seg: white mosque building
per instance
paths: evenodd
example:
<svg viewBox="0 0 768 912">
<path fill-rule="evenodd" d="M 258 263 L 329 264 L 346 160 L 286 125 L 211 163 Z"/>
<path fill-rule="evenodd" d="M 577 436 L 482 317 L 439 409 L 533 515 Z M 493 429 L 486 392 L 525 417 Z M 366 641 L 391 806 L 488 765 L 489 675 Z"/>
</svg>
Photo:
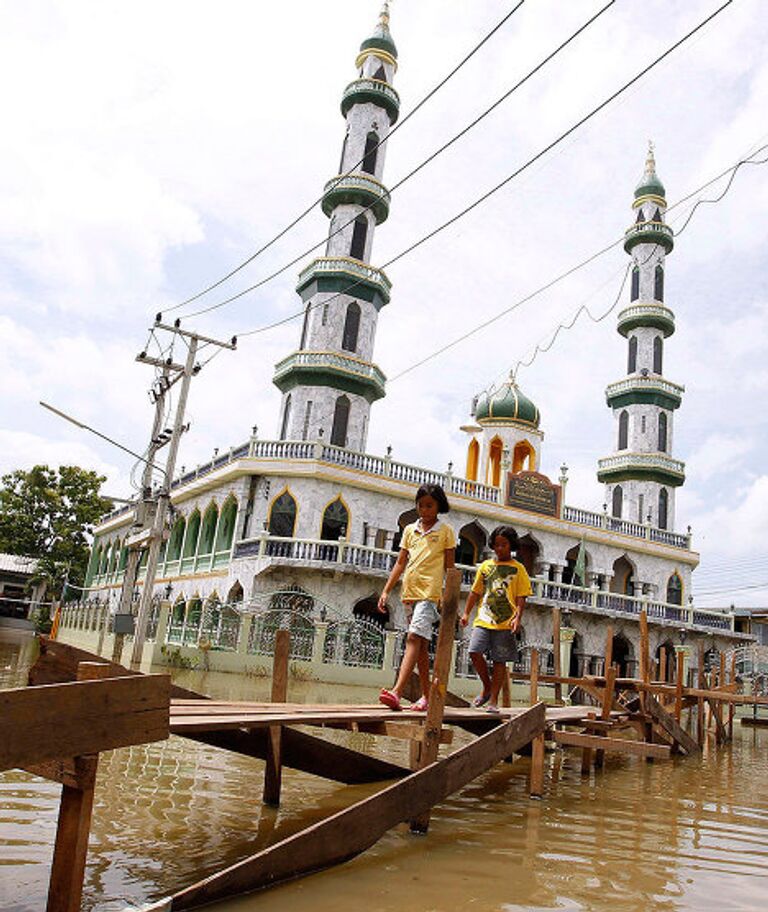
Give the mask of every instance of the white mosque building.
<svg viewBox="0 0 768 912">
<path fill-rule="evenodd" d="M 363 42 L 355 62 L 357 75 L 342 92 L 341 110 L 345 120 L 339 174 L 327 182 L 322 207 L 331 224 L 326 251 L 303 268 L 296 288 L 306 308 L 298 348 L 277 363 L 273 381 L 282 393 L 276 440 L 256 437 L 177 478 L 173 490 L 174 517 L 160 561 L 156 593 L 171 603 L 167 642 L 193 646 L 204 637 L 243 655 L 252 649 L 240 620 L 271 605 L 283 605 L 288 592 L 313 624 L 333 616 L 402 628 L 405 615 L 396 597 L 384 619 L 374 606 L 396 554 L 402 530 L 415 516 L 413 497 L 420 483 L 439 483 L 448 494 L 465 594 L 493 526 L 511 524 L 521 537 L 518 554 L 534 581 L 523 625 L 523 640 L 545 650 L 552 641 L 552 608 L 562 609 L 565 671 L 601 673 L 608 623 L 614 631 L 613 657 L 625 672 L 634 672 L 640 610 L 647 612 L 652 651 L 673 663 L 675 651 L 724 650 L 742 639 L 730 615 L 696 608 L 690 597 L 692 573 L 698 562 L 689 533 L 676 532 L 675 491 L 685 480 L 684 463 L 673 456 L 673 419 L 684 388 L 664 377 L 664 348 L 675 329 L 674 313 L 664 300 L 665 257 L 673 250 L 673 231 L 665 222 L 666 196 L 651 151 L 632 203 L 633 218 L 623 245 L 632 262 L 629 302 L 618 314 L 618 333 L 627 341 L 626 375 L 605 389 L 616 422 L 611 455 L 598 461 L 598 480 L 605 485 L 605 509 L 599 513 L 568 505 L 566 467 L 554 482 L 541 473 L 543 435 L 539 410 L 512 379 L 473 401 L 464 473 L 412 466 L 365 452 L 372 404 L 385 395 L 386 378 L 374 361 L 376 328 L 393 292 L 386 274 L 369 263 L 375 228 L 389 216 L 390 196 L 383 182 L 387 133 L 398 118 L 400 99 L 394 87 L 398 59 L 386 5 L 372 35 Z M 97 529 L 87 583 L 102 598 L 120 589 L 133 510 L 125 507 L 104 518 Z M 220 639 L 223 605 L 231 618 L 229 640 Z M 573 575 L 580 548 L 584 548 L 585 572 Z"/>
</svg>

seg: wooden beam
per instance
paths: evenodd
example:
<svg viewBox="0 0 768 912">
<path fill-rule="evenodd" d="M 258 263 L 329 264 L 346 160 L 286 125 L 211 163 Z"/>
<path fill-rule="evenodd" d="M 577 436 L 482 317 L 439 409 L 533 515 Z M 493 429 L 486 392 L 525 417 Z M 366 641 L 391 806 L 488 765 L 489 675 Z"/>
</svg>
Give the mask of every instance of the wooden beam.
<svg viewBox="0 0 768 912">
<path fill-rule="evenodd" d="M 663 745 L 617 738 L 609 738 L 600 736 L 568 731 L 553 731 L 551 735 L 553 740 L 558 744 L 592 750 L 608 751 L 664 759 L 670 757 L 670 747 Z"/>
<path fill-rule="evenodd" d="M 137 677 L 114 678 L 0 691 L 0 770 L 31 765 L 63 757 L 94 753 L 119 747 L 162 740 L 169 736 L 170 678 L 164 674 Z"/>
<path fill-rule="evenodd" d="M 455 634 L 456 617 L 461 583 L 461 572 L 455 568 L 451 568 L 446 571 L 445 587 L 440 608 L 440 624 L 428 700 L 428 707 L 423 729 L 423 737 L 417 763 L 418 768 L 422 769 L 433 763 L 437 759 L 441 736 L 446 694 Z M 425 833 L 429 825 L 429 809 L 411 821 L 410 827 L 412 832 Z"/>
<path fill-rule="evenodd" d="M 704 718 L 704 700 L 700 695 L 697 699 L 697 739 L 699 747 L 703 748 L 705 739 Z M 704 668 L 704 651 L 703 646 L 699 648 L 698 657 L 698 685 L 700 690 L 703 690 L 705 681 Z"/>
<path fill-rule="evenodd" d="M 448 756 L 342 811 L 175 894 L 170 901 L 170 912 L 195 908 L 236 895 L 268 887 L 348 860 L 376 843 L 383 834 L 402 821 L 417 818 L 544 731 L 545 724 L 545 707 L 540 703 Z"/>
<path fill-rule="evenodd" d="M 642 682 L 647 686 L 650 682 L 649 642 L 647 616 L 645 610 L 641 610 L 639 617 L 640 643 L 640 675 Z M 644 696 L 642 692 L 640 696 L 641 704 L 644 710 Z"/>
<path fill-rule="evenodd" d="M 533 739 L 532 743 L 531 762 L 529 782 L 529 790 L 531 798 L 541 798 L 543 794 L 544 770 L 545 744 L 545 734 L 542 732 Z"/>
<path fill-rule="evenodd" d="M 561 639 L 560 635 L 561 623 L 561 611 L 559 607 L 555 607 L 552 611 L 553 635 L 554 677 L 558 677 L 562 674 L 561 659 Z M 562 683 L 556 682 L 554 686 L 554 698 L 557 703 L 562 703 Z"/>
<path fill-rule="evenodd" d="M 647 708 L 652 717 L 665 732 L 670 735 L 673 739 L 688 755 L 701 753 L 698 743 L 684 730 L 675 717 L 668 713 L 655 698 L 652 694 L 647 694 Z"/>
<path fill-rule="evenodd" d="M 423 725 L 418 722 L 411 723 L 401 722 L 379 721 L 381 722 L 363 722 L 357 723 L 357 729 L 362 732 L 377 735 L 381 735 L 409 741 L 423 741 Z M 440 733 L 440 744 L 449 744 L 453 743 L 453 731 L 449 729 L 442 729 Z"/>
<path fill-rule="evenodd" d="M 729 685 L 735 690 L 737 685 L 736 678 L 736 653 L 734 649 L 731 655 L 730 673 L 729 680 Z M 735 709 L 733 703 L 730 703 L 728 709 L 728 740 L 732 742 L 733 736 L 733 730 Z"/>
<path fill-rule="evenodd" d="M 606 631 L 605 660 L 604 658 L 604 672 L 606 675 L 608 671 L 613 665 L 613 624 L 608 624 Z"/>
<path fill-rule="evenodd" d="M 614 694 L 614 689 L 617 672 L 615 667 L 612 665 L 607 668 L 605 687 L 603 691 L 603 696 L 601 708 L 600 720 L 606 722 L 610 719 L 613 708 Z M 602 767 L 604 759 L 603 750 L 599 749 L 595 753 L 595 767 Z"/>
<path fill-rule="evenodd" d="M 674 713 L 675 720 L 679 724 L 681 720 L 682 710 L 682 702 L 684 681 L 685 659 L 685 655 L 682 651 L 678 651 L 676 658 L 675 700 Z"/>
<path fill-rule="evenodd" d="M 268 731 L 266 763 L 263 788 L 263 802 L 268 806 L 279 807 L 282 776 L 281 747 L 281 725 L 270 726 Z M 286 629 L 276 630 L 273 658 L 271 698 L 273 703 L 283 703 L 287 700 L 288 670 L 290 651 L 290 631 Z"/>
<path fill-rule="evenodd" d="M 285 726 L 282 733 L 282 758 L 283 766 L 346 784 L 360 784 L 400 778 L 410 773 L 407 768 L 342 746 L 304 732 Z M 258 759 L 266 759 L 267 745 L 267 729 L 233 729 L 228 730 L 194 733 L 185 736 L 192 740 Z"/>
</svg>

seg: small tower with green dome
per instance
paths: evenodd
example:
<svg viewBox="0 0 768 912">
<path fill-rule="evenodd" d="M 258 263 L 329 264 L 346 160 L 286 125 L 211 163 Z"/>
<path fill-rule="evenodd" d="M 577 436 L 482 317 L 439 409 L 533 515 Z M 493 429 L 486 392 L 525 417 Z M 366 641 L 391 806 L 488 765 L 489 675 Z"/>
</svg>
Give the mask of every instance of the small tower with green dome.
<svg viewBox="0 0 768 912">
<path fill-rule="evenodd" d="M 615 447 L 613 455 L 598 461 L 598 479 L 606 485 L 606 505 L 614 518 L 635 523 L 647 523 L 663 529 L 674 529 L 674 492 L 684 481 L 684 463 L 672 457 L 674 411 L 680 406 L 684 387 L 665 379 L 663 374 L 665 341 L 675 330 L 674 312 L 665 304 L 665 259 L 674 247 L 673 232 L 664 219 L 667 206 L 664 187 L 657 174 L 653 148 L 650 143 L 644 173 L 634 193 L 635 220 L 625 233 L 624 249 L 631 256 L 630 303 L 618 315 L 618 332 L 627 339 L 627 370 L 625 378 L 609 385 L 606 390 L 607 403 L 613 409 L 615 420 Z"/>
<path fill-rule="evenodd" d="M 392 84 L 397 67 L 397 50 L 390 33 L 388 3 L 384 4 L 372 35 L 362 42 L 356 61 L 358 77 L 348 84 L 341 98 L 341 113 L 347 123 L 338 171 L 325 185 L 321 208 L 331 223 L 325 254 L 309 263 L 300 274 L 297 289 L 304 304 L 304 317 L 299 348 L 276 365 L 273 381 L 283 394 L 279 422 L 279 438 L 285 440 L 319 440 L 359 452 L 365 449 L 371 404 L 385 395 L 385 376 L 372 360 L 378 313 L 390 300 L 391 283 L 384 272 L 370 265 L 375 228 L 389 216 L 390 196 L 382 182 L 387 134 L 399 116 L 399 97 Z"/>
<path fill-rule="evenodd" d="M 468 446 L 466 473 L 467 479 L 496 487 L 503 486 L 505 472 L 534 471 L 539 470 L 543 432 L 539 429 L 540 415 L 538 408 L 519 388 L 512 375 L 503 384 L 489 393 L 484 393 L 476 398 L 472 410 L 475 423 L 461 428 L 471 436 Z"/>
</svg>

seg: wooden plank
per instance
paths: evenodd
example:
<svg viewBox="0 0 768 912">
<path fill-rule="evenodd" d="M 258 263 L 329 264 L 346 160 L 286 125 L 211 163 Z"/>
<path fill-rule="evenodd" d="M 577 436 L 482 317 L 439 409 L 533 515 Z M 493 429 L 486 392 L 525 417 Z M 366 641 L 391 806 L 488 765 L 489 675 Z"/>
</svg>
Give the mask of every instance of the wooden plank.
<svg viewBox="0 0 768 912">
<path fill-rule="evenodd" d="M 391 737 L 398 739 L 412 741 L 423 741 L 423 725 L 416 723 L 404 723 L 385 721 L 369 723 L 364 722 L 356 723 L 358 730 L 366 733 Z M 453 730 L 443 729 L 440 733 L 440 744 L 449 744 L 453 743 Z"/>
<path fill-rule="evenodd" d="M 440 623 L 428 701 L 428 707 L 424 724 L 421 748 L 417 762 L 420 769 L 434 763 L 438 756 L 445 705 L 445 696 L 450 669 L 455 633 L 456 619 L 461 581 L 460 571 L 455 568 L 451 568 L 446 571 L 445 587 L 440 610 Z M 410 821 L 411 832 L 425 833 L 429 825 L 429 809 Z"/>
<path fill-rule="evenodd" d="M 267 743 L 267 751 L 263 790 L 263 801 L 267 806 L 279 807 L 282 777 L 281 748 L 281 737 L 282 729 L 280 725 L 269 727 Z M 273 658 L 271 699 L 273 703 L 283 703 L 287 698 L 289 657 L 290 653 L 290 631 L 286 629 L 276 630 Z"/>
<path fill-rule="evenodd" d="M 729 683 L 730 687 L 735 691 L 737 686 L 736 675 L 736 653 L 734 649 L 731 656 Z M 733 741 L 733 730 L 735 710 L 733 702 L 728 705 L 728 740 Z"/>
<path fill-rule="evenodd" d="M 400 778 L 410 773 L 407 768 L 364 754 L 295 729 L 285 727 L 283 731 L 282 746 L 283 766 L 347 784 L 360 784 Z M 267 730 L 261 729 L 247 731 L 238 729 L 234 730 L 189 734 L 189 739 L 258 759 L 266 759 Z"/>
<path fill-rule="evenodd" d="M 618 738 L 611 738 L 569 731 L 558 731 L 551 732 L 552 739 L 558 744 L 592 750 L 608 751 L 664 759 L 670 757 L 670 747 L 663 745 Z"/>
<path fill-rule="evenodd" d="M 650 682 L 649 641 L 647 617 L 645 610 L 641 610 L 639 617 L 640 643 L 640 675 L 642 682 L 647 686 Z M 644 693 L 641 692 L 640 698 L 641 706 L 644 711 Z"/>
<path fill-rule="evenodd" d="M 699 747 L 703 748 L 705 739 L 704 716 L 704 701 L 701 696 L 697 696 L 697 739 Z M 705 680 L 704 667 L 704 650 L 702 645 L 698 653 L 698 685 L 700 690 L 703 690 Z"/>
<path fill-rule="evenodd" d="M 561 659 L 561 639 L 560 635 L 561 623 L 561 612 L 559 606 L 552 609 L 553 637 L 554 674 L 557 678 L 562 674 Z M 557 703 L 562 702 L 562 686 L 559 682 L 554 684 L 554 698 Z"/>
<path fill-rule="evenodd" d="M 170 901 L 171 912 L 196 908 L 235 895 L 260 889 L 346 861 L 373 845 L 387 831 L 404 820 L 415 819 L 503 759 L 521 748 L 545 729 L 545 706 L 538 704 L 450 755 L 338 813 L 175 894 Z"/>
<path fill-rule="evenodd" d="M 662 682 L 667 682 L 667 658 L 666 647 L 662 645 L 659 650 L 658 671 L 658 679 Z"/>
<path fill-rule="evenodd" d="M 653 718 L 665 732 L 669 734 L 678 745 L 689 755 L 700 753 L 699 745 L 682 727 L 676 719 L 663 708 L 653 695 L 647 694 L 647 708 Z"/>
<path fill-rule="evenodd" d="M 607 669 L 606 676 L 606 680 L 601 707 L 601 712 L 600 719 L 605 722 L 610 720 L 611 714 L 613 708 L 614 692 L 614 688 L 617 672 L 615 667 L 612 665 Z M 604 759 L 603 750 L 599 749 L 595 753 L 595 767 L 602 767 Z"/>
<path fill-rule="evenodd" d="M 604 672 L 606 675 L 608 671 L 613 665 L 613 624 L 608 624 L 606 631 L 605 661 L 604 666 Z"/>
<path fill-rule="evenodd" d="M 71 757 L 57 760 L 51 760 L 36 764 L 31 764 L 24 767 L 26 772 L 75 789 L 84 789 L 88 787 L 92 787 L 93 783 L 90 778 L 90 768 L 79 765 L 75 762 L 76 758 Z"/>
<path fill-rule="evenodd" d="M 681 722 L 685 663 L 685 655 L 682 651 L 678 651 L 676 658 L 675 700 L 674 709 L 674 716 L 677 723 Z"/>
<path fill-rule="evenodd" d="M 723 720 L 722 704 L 719 700 L 709 699 L 708 702 L 715 725 L 716 744 L 723 744 L 727 739 L 727 732 Z"/>
<path fill-rule="evenodd" d="M 165 739 L 169 733 L 169 677 L 164 674 L 136 677 L 114 678 L 10 690 L 0 692 L 0 770 L 16 767 L 24 767 L 50 760 Z"/>
</svg>

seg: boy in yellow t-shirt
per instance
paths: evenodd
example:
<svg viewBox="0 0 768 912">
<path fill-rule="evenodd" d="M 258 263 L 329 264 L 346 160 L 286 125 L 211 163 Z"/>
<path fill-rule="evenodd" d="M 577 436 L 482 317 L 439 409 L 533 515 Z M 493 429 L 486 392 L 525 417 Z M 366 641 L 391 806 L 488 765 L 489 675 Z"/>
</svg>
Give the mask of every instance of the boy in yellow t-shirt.
<svg viewBox="0 0 768 912">
<path fill-rule="evenodd" d="M 483 684 L 483 692 L 474 699 L 473 704 L 478 707 L 487 704 L 487 712 L 498 712 L 498 698 L 506 672 L 506 662 L 515 660 L 517 653 L 517 633 L 522 617 L 526 598 L 532 591 L 529 577 L 523 565 L 512 558 L 512 550 L 517 547 L 518 539 L 516 531 L 512 527 L 499 526 L 491 534 L 489 542 L 496 558 L 484 561 L 479 566 L 460 624 L 467 626 L 471 613 L 478 601 L 482 597 L 474 623 L 469 647 L 471 661 Z M 493 663 L 492 675 L 488 672 L 487 655 Z"/>
</svg>

